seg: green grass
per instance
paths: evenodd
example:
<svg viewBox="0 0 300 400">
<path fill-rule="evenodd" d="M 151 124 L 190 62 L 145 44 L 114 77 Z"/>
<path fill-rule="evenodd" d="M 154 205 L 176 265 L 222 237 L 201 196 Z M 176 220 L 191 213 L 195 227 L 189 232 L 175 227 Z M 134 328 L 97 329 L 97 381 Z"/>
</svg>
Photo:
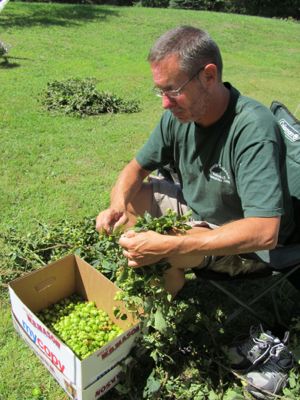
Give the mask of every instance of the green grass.
<svg viewBox="0 0 300 400">
<path fill-rule="evenodd" d="M 12 46 L 9 52 L 9 69 L 0 61 L 0 86 L 1 90 L 0 113 L 0 230 L 12 225 L 22 233 L 33 230 L 38 220 L 49 224 L 65 218 L 75 222 L 87 216 L 92 216 L 108 205 L 110 189 L 119 171 L 135 154 L 157 122 L 162 112 L 160 101 L 151 94 L 152 83 L 149 67 L 146 60 L 148 51 L 154 40 L 167 29 L 182 24 L 191 24 L 208 30 L 221 48 L 224 60 L 224 80 L 230 81 L 243 93 L 259 100 L 268 106 L 275 99 L 285 103 L 293 113 L 300 103 L 299 73 L 300 67 L 300 55 L 299 50 L 300 34 L 299 23 L 288 21 L 215 13 L 178 10 L 150 9 L 139 7 L 120 7 L 17 3 L 8 4 L 0 16 L 0 39 Z M 127 99 L 138 99 L 141 103 L 142 111 L 135 114 L 106 115 L 82 119 L 60 116 L 52 116 L 43 111 L 39 102 L 39 96 L 49 81 L 75 78 L 94 77 L 99 80 L 98 89 L 111 91 Z M 66 397 L 35 357 L 17 337 L 11 325 L 7 299 L 4 294 L 1 306 L 0 331 L 1 343 L 0 400 L 29 400 L 32 387 L 41 385 L 50 400 L 62 400 Z"/>
<path fill-rule="evenodd" d="M 299 89 L 296 84 L 300 65 L 299 46 L 300 35 L 299 24 L 287 21 L 195 11 L 116 7 L 18 3 L 9 3 L 0 17 L 0 38 L 13 47 L 9 51 L 11 68 L 0 68 L 1 101 L 0 106 L 1 185 L 0 198 L 0 228 L 13 222 L 19 229 L 26 231 L 35 225 L 37 220 L 56 221 L 62 218 L 79 219 L 87 215 L 95 215 L 108 204 L 108 193 L 119 171 L 126 162 L 132 158 L 158 120 L 162 112 L 160 102 L 151 92 L 152 85 L 150 71 L 146 61 L 148 51 L 155 38 L 167 29 L 180 24 L 192 24 L 207 29 L 221 46 L 224 58 L 224 80 L 229 80 L 245 94 L 256 98 L 268 106 L 274 98 L 283 101 L 293 112 L 299 103 Z M 98 88 L 111 91 L 125 98 L 140 100 L 143 111 L 137 114 L 94 117 L 81 120 L 70 117 L 54 117 L 42 111 L 38 97 L 49 81 L 88 76 L 95 77 L 99 80 Z"/>
</svg>

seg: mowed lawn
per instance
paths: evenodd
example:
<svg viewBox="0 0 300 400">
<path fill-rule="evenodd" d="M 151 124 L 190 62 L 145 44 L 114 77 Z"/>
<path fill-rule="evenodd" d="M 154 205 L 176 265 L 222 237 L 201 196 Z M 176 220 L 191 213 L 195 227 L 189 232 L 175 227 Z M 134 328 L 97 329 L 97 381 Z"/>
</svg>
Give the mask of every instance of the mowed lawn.
<svg viewBox="0 0 300 400">
<path fill-rule="evenodd" d="M 224 62 L 224 80 L 229 81 L 243 93 L 257 99 L 268 106 L 276 99 L 282 102 L 300 118 L 300 88 L 299 81 L 300 59 L 300 25 L 294 21 L 260 18 L 218 13 L 135 7 L 121 7 L 26 3 L 13 2 L 8 4 L 0 15 L 0 40 L 10 45 L 8 65 L 0 61 L 0 166 L 0 230 L 6 230 L 8 226 L 13 226 L 24 235 L 34 229 L 38 221 L 52 224 L 65 218 L 75 222 L 87 216 L 94 216 L 108 204 L 110 190 L 120 170 L 134 155 L 156 124 L 162 112 L 160 100 L 152 94 L 151 75 L 147 61 L 148 51 L 155 39 L 166 30 L 178 25 L 189 24 L 208 30 L 221 48 Z M 10 318 L 6 288 L 1 295 L 0 338 L 0 400 L 30 400 L 33 387 L 42 387 L 46 400 L 62 400 L 68 398 L 32 354 L 14 333 Z M 105 115 L 80 119 L 73 117 L 50 115 L 41 108 L 40 95 L 46 88 L 48 81 L 93 77 L 98 80 L 98 89 L 112 92 L 128 100 L 133 99 L 140 101 L 142 112 L 131 114 Z"/>
<path fill-rule="evenodd" d="M 300 29 L 299 24 L 294 22 L 217 13 L 132 7 L 128 8 L 46 4 L 9 3 L 0 16 L 0 39 L 12 46 L 9 53 L 11 68 L 0 68 L 1 101 L 0 106 L 0 144 L 1 148 L 0 201 L 0 228 L 13 223 L 19 229 L 25 232 L 36 224 L 36 219 L 49 222 L 65 218 L 78 220 L 87 215 L 94 215 L 108 204 L 108 193 L 119 171 L 126 162 L 131 159 L 157 122 L 162 112 L 160 101 L 151 91 L 152 86 L 151 75 L 146 59 L 151 44 L 165 30 L 181 24 L 190 24 L 207 29 L 219 44 L 223 52 L 224 64 L 224 80 L 230 81 L 243 93 L 256 98 L 268 106 L 275 99 L 282 101 L 294 112 L 299 104 Z M 140 100 L 142 111 L 134 114 L 108 115 L 83 119 L 60 116 L 52 116 L 43 111 L 39 99 L 48 82 L 73 78 L 95 77 L 98 81 L 98 89 L 110 91 L 124 98 Z"/>
</svg>

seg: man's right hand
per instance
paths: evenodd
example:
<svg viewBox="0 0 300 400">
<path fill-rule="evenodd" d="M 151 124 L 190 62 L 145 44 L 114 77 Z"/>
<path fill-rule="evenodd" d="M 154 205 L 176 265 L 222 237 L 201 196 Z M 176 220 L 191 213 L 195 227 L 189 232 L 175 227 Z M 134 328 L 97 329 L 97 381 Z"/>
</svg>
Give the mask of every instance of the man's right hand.
<svg viewBox="0 0 300 400">
<path fill-rule="evenodd" d="M 108 234 L 112 233 L 116 228 L 126 224 L 128 221 L 128 217 L 126 211 L 113 209 L 109 208 L 99 213 L 96 219 L 96 230 L 100 232 L 105 232 Z"/>
<path fill-rule="evenodd" d="M 150 173 L 150 171 L 144 170 L 134 158 L 124 168 L 118 178 L 117 182 L 111 192 L 111 202 L 109 208 L 99 213 L 96 219 L 96 229 L 100 232 L 105 232 L 108 234 L 112 233 L 115 229 L 120 227 L 123 225 L 134 224 L 131 214 L 130 207 L 132 207 L 132 202 L 140 191 L 143 181 Z M 137 214 L 144 213 L 143 204 L 143 200 L 137 209 Z M 146 205 L 144 209 L 148 209 Z M 136 215 L 135 210 L 133 215 Z"/>
</svg>

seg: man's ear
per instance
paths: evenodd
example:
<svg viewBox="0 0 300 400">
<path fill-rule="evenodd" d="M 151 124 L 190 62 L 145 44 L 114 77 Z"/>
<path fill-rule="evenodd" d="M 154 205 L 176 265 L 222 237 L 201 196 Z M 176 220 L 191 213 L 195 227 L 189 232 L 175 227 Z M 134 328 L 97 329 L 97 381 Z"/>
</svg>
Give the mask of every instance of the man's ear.
<svg viewBox="0 0 300 400">
<path fill-rule="evenodd" d="M 203 71 L 203 74 L 202 74 L 204 81 L 208 84 L 214 83 L 218 81 L 218 70 L 216 65 L 211 63 L 206 65 Z"/>
</svg>

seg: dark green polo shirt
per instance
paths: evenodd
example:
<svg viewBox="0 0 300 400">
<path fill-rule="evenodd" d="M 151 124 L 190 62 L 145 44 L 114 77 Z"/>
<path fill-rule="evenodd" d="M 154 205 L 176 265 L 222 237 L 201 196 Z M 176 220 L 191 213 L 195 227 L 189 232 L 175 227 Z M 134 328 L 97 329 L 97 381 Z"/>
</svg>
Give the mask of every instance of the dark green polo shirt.
<svg viewBox="0 0 300 400">
<path fill-rule="evenodd" d="M 282 216 L 280 232 L 280 243 L 284 243 L 293 230 L 292 210 L 285 177 L 285 150 L 278 125 L 270 110 L 255 100 L 243 96 L 229 84 L 225 84 L 230 90 L 230 99 L 228 107 L 221 119 L 211 126 L 206 128 L 200 126 L 195 123 L 180 123 L 169 110 L 164 113 L 159 124 L 154 130 L 148 140 L 135 157 L 137 161 L 144 169 L 152 171 L 166 164 L 173 163 L 178 173 L 184 197 L 195 218 L 219 225 L 246 217 L 265 217 Z"/>
</svg>

